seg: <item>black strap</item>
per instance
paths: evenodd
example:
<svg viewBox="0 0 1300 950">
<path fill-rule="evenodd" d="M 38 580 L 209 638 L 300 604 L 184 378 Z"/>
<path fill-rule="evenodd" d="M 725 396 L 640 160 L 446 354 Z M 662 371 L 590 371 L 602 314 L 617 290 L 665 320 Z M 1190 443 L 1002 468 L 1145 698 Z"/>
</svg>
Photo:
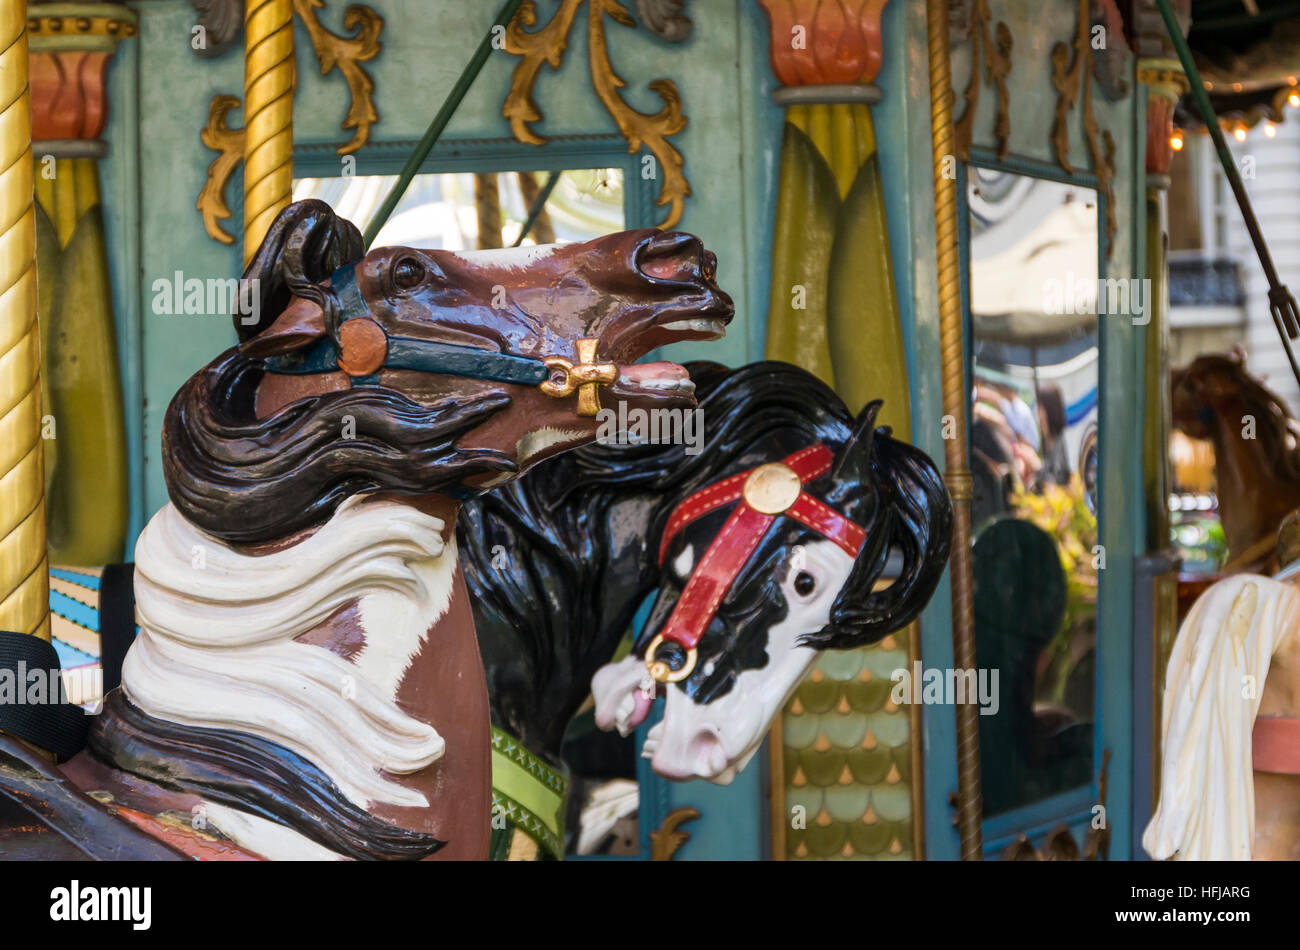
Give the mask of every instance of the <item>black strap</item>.
<svg viewBox="0 0 1300 950">
<path fill-rule="evenodd" d="M 122 665 L 127 652 L 136 635 L 135 605 L 133 585 L 134 563 L 106 565 L 101 572 L 98 605 L 101 661 L 103 673 L 103 695 L 120 685 Z"/>
<path fill-rule="evenodd" d="M 60 756 L 72 756 L 85 747 L 90 719 L 80 706 L 69 702 L 62 687 L 61 664 L 57 653 L 50 643 L 34 636 L 0 630 L 0 730 Z M 34 694 L 29 691 L 30 675 L 34 671 L 45 677 L 44 702 L 27 702 Z"/>
</svg>

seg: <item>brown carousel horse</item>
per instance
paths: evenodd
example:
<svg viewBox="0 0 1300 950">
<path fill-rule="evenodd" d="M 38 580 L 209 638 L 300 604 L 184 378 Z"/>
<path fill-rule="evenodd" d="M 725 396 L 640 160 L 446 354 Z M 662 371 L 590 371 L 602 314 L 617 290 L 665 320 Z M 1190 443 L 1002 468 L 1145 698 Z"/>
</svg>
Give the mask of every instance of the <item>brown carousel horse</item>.
<svg viewBox="0 0 1300 950">
<path fill-rule="evenodd" d="M 1172 424 L 1190 437 L 1213 442 L 1220 514 L 1233 569 L 1261 568 L 1270 563 L 1278 526 L 1286 515 L 1300 506 L 1300 427 L 1290 415 L 1281 399 L 1246 372 L 1244 353 L 1238 348 L 1228 355 L 1203 355 L 1171 374 Z"/>
<path fill-rule="evenodd" d="M 256 291 L 234 316 L 240 342 L 184 383 L 166 412 L 162 457 L 171 501 L 144 528 L 135 551 L 135 600 L 140 631 L 82 751 L 59 768 L 0 735 L 0 849 L 76 857 L 335 858 L 484 858 L 488 851 L 491 774 L 488 701 L 469 600 L 458 564 L 455 528 L 460 502 L 509 480 L 536 462 L 597 438 L 598 384 L 632 408 L 681 410 L 695 404 L 688 375 L 677 363 L 631 364 L 653 348 L 678 340 L 718 338 L 734 310 L 714 280 L 716 259 L 689 235 L 641 229 L 570 245 L 472 253 L 392 247 L 365 252 L 357 229 L 319 201 L 303 201 L 282 212 L 244 275 Z"/>
</svg>

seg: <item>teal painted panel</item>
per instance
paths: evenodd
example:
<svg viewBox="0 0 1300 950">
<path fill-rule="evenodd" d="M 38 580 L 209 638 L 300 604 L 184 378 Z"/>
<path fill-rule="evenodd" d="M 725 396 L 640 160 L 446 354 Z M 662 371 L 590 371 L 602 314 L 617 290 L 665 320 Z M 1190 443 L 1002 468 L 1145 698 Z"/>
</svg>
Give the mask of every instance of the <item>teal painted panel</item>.
<svg viewBox="0 0 1300 950">
<path fill-rule="evenodd" d="M 139 179 L 138 46 L 133 40 L 121 43 L 108 69 L 107 84 L 109 106 L 104 136 L 109 155 L 99 162 L 106 247 L 112 292 L 128 445 L 127 460 L 130 491 L 128 533 L 125 551 L 127 559 L 133 559 L 134 542 L 145 516 L 143 432 L 144 383 L 139 285 Z"/>
</svg>

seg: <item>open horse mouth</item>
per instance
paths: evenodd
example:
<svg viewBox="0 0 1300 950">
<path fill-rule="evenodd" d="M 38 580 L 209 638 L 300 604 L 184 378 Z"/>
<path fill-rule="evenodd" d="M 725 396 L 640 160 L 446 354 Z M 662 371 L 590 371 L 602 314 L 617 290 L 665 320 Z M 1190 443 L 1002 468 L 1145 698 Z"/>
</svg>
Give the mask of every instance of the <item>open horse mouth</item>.
<svg viewBox="0 0 1300 950">
<path fill-rule="evenodd" d="M 627 357 L 613 359 L 619 366 L 619 377 L 608 388 L 614 397 L 632 404 L 651 402 L 660 407 L 670 408 L 678 405 L 689 408 L 694 405 L 694 385 L 686 368 L 679 363 L 667 361 L 632 362 L 652 350 L 668 343 L 691 340 L 717 340 L 725 337 L 726 323 L 732 318 L 729 312 L 724 315 L 702 316 L 655 326 L 644 334 L 639 346 L 631 348 Z"/>
<path fill-rule="evenodd" d="M 679 292 L 658 307 L 648 325 L 638 318 L 623 324 L 616 316 L 601 335 L 600 357 L 615 362 L 621 368 L 617 380 L 608 387 L 613 396 L 631 403 L 651 402 L 657 407 L 694 406 L 694 386 L 685 367 L 670 361 L 635 362 L 653 350 L 676 342 L 717 340 L 723 338 L 734 315 L 734 302 L 716 283 L 716 256 L 702 246 L 698 238 L 678 231 L 655 234 L 633 251 L 635 268 L 644 277 L 667 290 L 681 288 Z"/>
</svg>

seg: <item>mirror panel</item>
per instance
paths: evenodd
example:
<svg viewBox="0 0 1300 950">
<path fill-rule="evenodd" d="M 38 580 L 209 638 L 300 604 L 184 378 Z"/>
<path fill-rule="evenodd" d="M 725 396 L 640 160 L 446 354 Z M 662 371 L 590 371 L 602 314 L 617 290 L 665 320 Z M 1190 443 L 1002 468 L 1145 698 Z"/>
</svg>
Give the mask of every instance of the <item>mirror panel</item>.
<svg viewBox="0 0 1300 950">
<path fill-rule="evenodd" d="M 1090 783 L 1093 765 L 1097 566 L 1099 358 L 1098 290 L 1099 202 L 1095 190 L 973 165 L 968 170 L 970 344 L 972 361 L 970 460 L 974 481 L 972 515 L 977 657 L 979 669 L 998 672 L 993 704 L 981 701 L 980 731 L 985 816 L 996 815 Z"/>
</svg>

